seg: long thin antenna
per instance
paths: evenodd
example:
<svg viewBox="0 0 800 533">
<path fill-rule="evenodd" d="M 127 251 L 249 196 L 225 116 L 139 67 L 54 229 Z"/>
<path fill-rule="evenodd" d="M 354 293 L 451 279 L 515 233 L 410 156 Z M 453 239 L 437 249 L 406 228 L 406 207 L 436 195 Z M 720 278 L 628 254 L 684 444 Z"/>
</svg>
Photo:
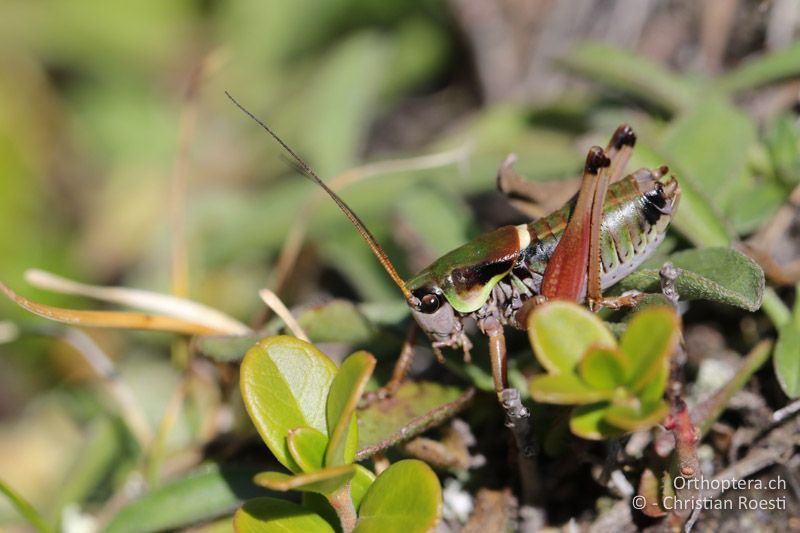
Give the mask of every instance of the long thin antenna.
<svg viewBox="0 0 800 533">
<path fill-rule="evenodd" d="M 386 271 L 401 290 L 407 301 L 412 303 L 415 299 L 375 238 L 360 219 L 342 199 L 331 189 L 321 179 L 312 168 L 267 125 L 236 100 L 229 92 L 225 91 L 226 96 L 243 112 L 259 125 L 263 129 L 286 151 L 297 164 L 301 171 L 325 190 L 356 228 L 365 240 L 372 251 Z"/>
</svg>

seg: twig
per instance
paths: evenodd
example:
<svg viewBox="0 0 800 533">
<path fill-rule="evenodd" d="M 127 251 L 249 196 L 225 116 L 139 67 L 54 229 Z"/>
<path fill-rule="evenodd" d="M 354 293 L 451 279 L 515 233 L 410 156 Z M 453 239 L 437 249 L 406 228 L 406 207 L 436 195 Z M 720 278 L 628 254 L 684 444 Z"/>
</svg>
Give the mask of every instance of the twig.
<svg viewBox="0 0 800 533">
<path fill-rule="evenodd" d="M 259 291 L 259 295 L 266 305 L 276 313 L 281 318 L 292 333 L 298 338 L 310 343 L 310 339 L 288 309 L 276 294 L 268 289 L 263 289 Z"/>
<path fill-rule="evenodd" d="M 772 418 L 773 423 L 777 424 L 781 423 L 800 412 L 800 398 L 778 410 L 773 413 Z"/>
<path fill-rule="evenodd" d="M 186 320 L 201 325 L 210 327 L 219 332 L 234 335 L 242 335 L 252 332 L 247 326 L 226 314 L 207 306 L 184 298 L 143 290 L 124 287 L 107 287 L 87 284 L 68 279 L 46 271 L 35 269 L 30 269 L 25 272 L 26 281 L 36 287 L 59 293 L 83 296 L 102 301 L 114 303 Z"/>
</svg>

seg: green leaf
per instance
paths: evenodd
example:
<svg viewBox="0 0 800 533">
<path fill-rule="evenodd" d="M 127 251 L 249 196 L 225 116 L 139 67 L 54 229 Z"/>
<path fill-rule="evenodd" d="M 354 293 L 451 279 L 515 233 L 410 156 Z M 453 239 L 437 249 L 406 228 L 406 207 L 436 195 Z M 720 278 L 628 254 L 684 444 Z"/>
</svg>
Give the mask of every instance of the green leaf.
<svg viewBox="0 0 800 533">
<path fill-rule="evenodd" d="M 795 321 L 786 324 L 780 329 L 773 360 L 774 364 L 775 372 L 782 389 L 788 397 L 794 399 L 800 397 L 800 325 Z"/>
<path fill-rule="evenodd" d="M 220 466 L 209 464 L 183 478 L 161 485 L 128 504 L 115 515 L 104 531 L 108 533 L 142 533 L 180 528 L 232 512 L 245 499 L 268 494 L 268 492 L 252 483 L 252 478 L 256 471 L 249 468 Z"/>
<path fill-rule="evenodd" d="M 662 400 L 669 376 L 669 364 L 665 364 L 656 375 L 653 379 L 648 382 L 638 393 L 638 399 L 641 403 L 643 410 L 649 410 Z"/>
<path fill-rule="evenodd" d="M 601 347 L 592 347 L 584 356 L 578 367 L 579 374 L 583 381 L 592 388 L 599 389 L 612 389 L 625 383 L 631 369 L 626 357 L 621 353 L 619 349 L 613 350 Z"/>
<path fill-rule="evenodd" d="M 44 520 L 31 504 L 2 480 L 0 478 L 0 492 L 6 497 L 21 516 L 40 533 L 50 533 L 54 531 Z"/>
<path fill-rule="evenodd" d="M 756 143 L 757 133 L 753 122 L 744 114 L 723 98 L 712 95 L 697 103 L 691 112 L 683 115 L 673 122 L 666 134 L 663 146 L 665 152 L 669 157 L 668 165 L 673 166 L 683 174 L 691 176 L 693 183 L 699 186 L 701 192 L 721 211 L 728 205 L 729 194 L 735 190 L 734 186 L 743 174 L 748 160 L 748 149 Z"/>
<path fill-rule="evenodd" d="M 51 509 L 58 510 L 52 514 L 59 515 L 66 505 L 86 501 L 109 476 L 116 474 L 121 463 L 120 459 L 129 445 L 130 434 L 128 430 L 123 429 L 120 424 L 106 416 L 96 416 L 84 430 L 84 439 L 83 444 L 73 463 L 65 477 L 65 482 L 58 490 L 55 502 L 51 504 Z"/>
<path fill-rule="evenodd" d="M 422 461 L 414 460 L 403 460 L 393 464 L 378 477 L 368 490 L 360 506 L 359 517 L 354 533 L 420 533 L 432 531 L 438 522 L 441 513 L 442 503 L 441 489 L 438 478 L 430 467 Z"/>
<path fill-rule="evenodd" d="M 613 396 L 614 390 L 604 390 L 593 388 L 573 374 L 563 374 L 548 374 L 535 377 L 529 385 L 531 395 L 536 401 L 564 405 L 587 404 L 609 399 Z"/>
<path fill-rule="evenodd" d="M 375 474 L 366 468 L 359 464 L 355 464 L 356 472 L 350 483 L 350 495 L 356 510 L 358 510 L 362 501 L 368 490 L 376 478 Z"/>
<path fill-rule="evenodd" d="M 746 188 L 741 190 L 732 195 L 730 200 L 727 218 L 738 234 L 748 234 L 757 230 L 773 218 L 776 212 L 784 203 L 786 199 L 786 193 L 783 187 L 777 184 L 760 182 L 751 184 Z"/>
<path fill-rule="evenodd" d="M 800 43 L 794 43 L 785 48 L 769 53 L 757 59 L 752 60 L 723 76 L 717 80 L 717 86 L 724 91 L 733 92 L 754 88 L 758 86 L 779 81 L 783 79 L 800 75 Z"/>
<path fill-rule="evenodd" d="M 474 395 L 474 389 L 462 390 L 458 388 L 429 382 L 408 382 L 403 383 L 391 398 L 374 402 L 366 408 L 358 411 L 359 431 L 359 447 L 355 460 L 362 460 L 395 444 L 412 438 L 452 417 L 468 403 Z"/>
<path fill-rule="evenodd" d="M 264 472 L 257 474 L 254 478 L 255 483 L 270 489 L 283 492 L 291 490 L 305 491 L 318 493 L 328 496 L 340 488 L 355 475 L 355 465 L 350 464 L 326 468 L 314 472 L 292 475 L 285 474 L 280 472 Z"/>
<path fill-rule="evenodd" d="M 537 307 L 529 319 L 528 324 L 529 335 L 536 357 L 545 369 L 551 373 L 571 373 L 592 344 L 612 348 L 617 346 L 616 339 L 597 316 L 577 304 L 561 301 L 552 301 Z"/>
<path fill-rule="evenodd" d="M 692 105 L 697 93 L 695 87 L 682 78 L 666 70 L 658 64 L 629 51 L 607 45 L 594 43 L 586 43 L 577 46 L 560 61 L 568 68 L 620 91 L 630 94 L 640 100 L 673 113 Z"/>
<path fill-rule="evenodd" d="M 645 409 L 627 405 L 611 405 L 606 412 L 606 421 L 616 427 L 629 431 L 634 431 L 649 428 L 661 422 L 666 416 L 669 410 L 668 404 L 663 400 Z"/>
<path fill-rule="evenodd" d="M 446 251 L 454 249 L 469 240 L 465 230 L 469 227 L 470 219 L 470 213 L 461 202 L 460 197 L 453 193 L 447 194 L 433 187 L 428 182 L 415 187 L 400 199 L 397 204 L 398 213 L 402 219 L 419 238 L 419 246 L 432 255 L 438 255 Z"/>
<path fill-rule="evenodd" d="M 624 434 L 624 431 L 608 423 L 606 417 L 610 405 L 606 402 L 579 406 L 573 409 L 570 421 L 570 429 L 572 433 L 580 437 L 591 440 L 600 440 L 618 437 Z"/>
<path fill-rule="evenodd" d="M 671 255 L 668 259 L 682 271 L 674 284 L 682 300 L 702 299 L 731 305 L 750 311 L 755 311 L 760 308 L 764 292 L 765 283 L 763 270 L 754 261 L 738 251 L 726 248 L 707 248 L 682 251 Z M 660 282 L 658 269 L 645 269 L 635 272 L 622 280 L 618 285 L 621 290 L 638 290 L 646 292 L 660 292 Z"/>
<path fill-rule="evenodd" d="M 375 367 L 376 361 L 372 355 L 364 351 L 360 351 L 348 357 L 343 363 L 331 385 L 327 401 L 327 425 L 329 437 L 328 447 L 325 456 L 325 466 L 331 466 L 352 463 L 358 446 L 358 430 L 355 420 L 355 410 L 367 383 Z"/>
<path fill-rule="evenodd" d="M 787 186 L 795 186 L 800 180 L 800 141 L 798 131 L 793 114 L 786 113 L 778 116 L 771 120 L 768 129 L 767 138 L 769 155 L 776 174 Z"/>
<path fill-rule="evenodd" d="M 321 469 L 324 464 L 324 457 L 328 442 L 327 436 L 318 430 L 308 427 L 302 427 L 289 431 L 287 438 L 287 446 L 292 458 L 304 472 L 313 472 Z"/>
<path fill-rule="evenodd" d="M 287 447 L 286 438 L 290 429 L 307 426 L 322 432 L 326 431 L 325 406 L 329 388 L 336 372 L 336 365 L 312 345 L 296 338 L 287 336 L 266 337 L 247 352 L 240 371 L 242 396 L 249 415 L 262 438 L 277 459 L 292 472 L 300 472 L 300 468 L 291 457 Z"/>
<path fill-rule="evenodd" d="M 197 336 L 192 339 L 192 347 L 205 356 L 219 362 L 237 362 L 242 360 L 249 349 L 259 340 L 264 336 L 257 334 L 245 336 L 221 335 L 207 335 Z"/>
<path fill-rule="evenodd" d="M 267 532 L 284 533 L 294 533 L 298 532 L 311 533 L 335 533 L 334 528 L 320 516 L 311 510 L 284 500 L 266 497 L 249 500 L 235 514 L 233 523 L 236 533 L 263 533 Z"/>
<path fill-rule="evenodd" d="M 329 342 L 362 343 L 369 341 L 375 334 L 376 330 L 367 319 L 352 302 L 344 300 L 334 300 L 324 304 L 313 307 L 301 313 L 297 318 L 298 322 L 314 343 Z"/>
<path fill-rule="evenodd" d="M 676 314 L 670 307 L 650 307 L 634 315 L 620 341 L 620 348 L 632 370 L 629 376 L 629 382 L 632 392 L 637 393 L 658 376 L 660 371 L 667 366 L 667 362 L 674 350 L 680 338 L 679 320 Z"/>
</svg>

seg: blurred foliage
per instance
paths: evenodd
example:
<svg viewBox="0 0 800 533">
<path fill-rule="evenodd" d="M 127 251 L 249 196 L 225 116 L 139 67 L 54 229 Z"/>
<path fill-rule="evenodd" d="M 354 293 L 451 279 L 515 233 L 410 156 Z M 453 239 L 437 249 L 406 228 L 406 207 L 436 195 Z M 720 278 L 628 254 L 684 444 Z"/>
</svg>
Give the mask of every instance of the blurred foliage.
<svg viewBox="0 0 800 533">
<path fill-rule="evenodd" d="M 657 269 L 666 257 L 687 273 L 676 284 L 682 300 L 709 299 L 689 321 L 716 320 L 729 345 L 742 353 L 761 345 L 759 365 L 740 375 L 748 379 L 767 355 L 758 337 L 776 337 L 774 403 L 798 397 L 798 308 L 788 306 L 794 289 L 775 273 L 798 257 L 797 235 L 772 229 L 782 210 L 797 210 L 796 188 L 800 180 L 800 125 L 790 104 L 758 106 L 775 84 L 800 74 L 800 44 L 756 54 L 717 76 L 671 69 L 638 53 L 599 43 L 582 43 L 556 59 L 559 67 L 585 80 L 551 100 L 510 101 L 482 107 L 470 51 L 452 13 L 455 3 L 436 0 L 157 1 L 129 3 L 5 0 L 0 13 L 0 280 L 23 296 L 55 306 L 84 310 L 92 305 L 79 295 L 26 286 L 25 269 L 41 268 L 96 285 L 133 287 L 165 294 L 173 292 L 222 311 L 254 328 L 244 339 L 221 334 L 186 340 L 168 334 L 92 329 L 84 340 L 70 327 L 49 324 L 0 299 L 0 340 L 0 379 L 0 479 L 18 495 L 0 502 L 0 527 L 19 524 L 18 508 L 34 523 L 37 509 L 48 526 L 78 528 L 85 520 L 116 531 L 187 527 L 216 517 L 227 528 L 234 508 L 252 497 L 241 513 L 257 519 L 276 505 L 301 523 L 310 519 L 306 508 L 269 497 L 249 480 L 252 473 L 277 466 L 260 445 L 256 456 L 249 447 L 257 438 L 243 406 L 232 367 L 261 336 L 282 333 L 284 321 L 265 315 L 257 290 L 285 276 L 279 292 L 314 342 L 323 343 L 334 358 L 364 347 L 375 353 L 381 383 L 399 349 L 408 314 L 397 290 L 347 220 L 283 159 L 278 148 L 224 98 L 226 89 L 277 130 L 328 181 L 370 161 L 404 158 L 405 164 L 349 182 L 340 192 L 380 241 L 402 275 L 410 275 L 438 255 L 493 226 L 526 220 L 496 194 L 494 175 L 508 152 L 518 153 L 517 171 L 535 181 L 576 176 L 589 144 L 604 140 L 620 121 L 632 124 L 640 138 L 630 167 L 669 165 L 681 184 L 683 198 L 668 239 L 650 263 L 624 281 L 624 288 L 657 289 Z M 447 361 L 457 377 L 404 385 L 398 405 L 378 404 L 362 412 L 361 450 L 382 450 L 443 422 L 432 409 L 444 405 L 453 412 L 472 397 L 458 378 L 482 390 L 492 390 L 485 345 L 477 336 L 473 365 Z M 529 343 L 511 340 L 510 381 L 524 392 L 535 369 Z M 300 224 L 308 225 L 295 262 L 279 273 L 281 249 Z M 477 398 L 469 422 L 491 428 L 500 411 Z M 564 419 L 548 412 L 548 449 L 564 445 Z M 324 411 L 303 414 L 304 424 L 328 436 Z M 754 262 L 738 251 L 760 246 L 780 252 Z M 418 372 L 436 374 L 421 340 Z M 431 154 L 452 154 L 426 166 L 407 158 Z M 744 382 L 736 382 L 714 408 L 718 414 Z M 293 464 L 274 444 L 275 459 Z M 186 255 L 186 270 L 174 256 Z"/>
</svg>

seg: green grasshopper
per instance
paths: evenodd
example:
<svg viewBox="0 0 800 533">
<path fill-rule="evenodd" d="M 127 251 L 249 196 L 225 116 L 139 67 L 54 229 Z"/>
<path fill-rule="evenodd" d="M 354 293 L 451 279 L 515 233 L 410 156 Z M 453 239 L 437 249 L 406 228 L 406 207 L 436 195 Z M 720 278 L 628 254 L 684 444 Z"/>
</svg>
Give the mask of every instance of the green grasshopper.
<svg viewBox="0 0 800 533">
<path fill-rule="evenodd" d="M 268 132 L 297 163 L 304 174 L 324 189 L 356 227 L 384 268 L 403 293 L 415 321 L 428 336 L 438 358 L 442 360 L 441 347 L 461 348 L 468 362 L 471 343 L 464 332 L 464 319 L 473 318 L 482 332 L 488 336 L 494 385 L 501 402 L 508 387 L 504 325 L 526 330 L 528 315 L 532 308 L 548 300 L 560 299 L 587 303 L 590 308 L 634 306 L 643 295 L 635 290 L 610 299 L 601 292 L 629 274 L 648 258 L 663 239 L 680 197 L 680 187 L 665 166 L 653 170 L 640 169 L 622 178 L 624 168 L 631 156 L 637 138 L 628 124 L 618 127 L 606 148 L 592 146 L 587 156 L 579 192 L 561 208 L 531 223 L 514 226 L 505 226 L 480 236 L 439 258 L 408 281 L 402 279 L 376 240 L 360 219 L 278 135 L 228 94 L 233 103 Z M 403 378 L 413 352 L 404 349 L 391 381 L 383 389 L 383 394 L 391 394 Z"/>
</svg>

